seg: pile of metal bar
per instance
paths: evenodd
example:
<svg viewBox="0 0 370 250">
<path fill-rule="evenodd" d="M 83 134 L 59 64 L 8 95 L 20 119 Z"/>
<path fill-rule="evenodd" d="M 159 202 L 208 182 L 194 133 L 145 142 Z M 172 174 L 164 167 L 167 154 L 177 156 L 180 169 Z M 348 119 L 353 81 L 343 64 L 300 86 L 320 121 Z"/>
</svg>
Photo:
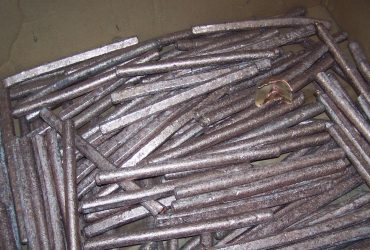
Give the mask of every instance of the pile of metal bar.
<svg viewBox="0 0 370 250">
<path fill-rule="evenodd" d="M 141 42 L 135 37 L 126 39 L 37 67 L 3 79 L 0 85 L 1 160 L 0 249 L 20 249 L 25 245 L 30 249 L 111 249 L 138 245 L 142 249 L 318 249 L 350 246 L 370 239 L 370 66 L 359 45 L 352 41 L 347 44 L 354 58 L 349 59 L 342 48 L 348 36 L 344 32 L 331 33 L 331 22 L 307 17 L 303 8 L 282 15 L 269 18 L 200 26 Z"/>
</svg>

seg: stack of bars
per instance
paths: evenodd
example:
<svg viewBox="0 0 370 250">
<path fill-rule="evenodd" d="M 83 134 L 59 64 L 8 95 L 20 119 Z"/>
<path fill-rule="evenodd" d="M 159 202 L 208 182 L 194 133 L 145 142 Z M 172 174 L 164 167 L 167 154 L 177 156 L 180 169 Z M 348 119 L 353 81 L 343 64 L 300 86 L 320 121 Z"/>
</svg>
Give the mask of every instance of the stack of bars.
<svg viewBox="0 0 370 250">
<path fill-rule="evenodd" d="M 305 10 L 300 8 L 286 14 L 269 18 L 200 26 L 142 42 L 133 37 L 37 67 L 3 79 L 0 89 L 1 115 L 1 239 L 2 249 L 20 249 L 24 244 L 30 249 L 108 249 L 138 245 L 142 249 L 313 249 L 347 247 L 366 242 L 370 235 L 370 68 L 358 43 L 351 41 L 348 46 L 353 58 L 349 58 L 339 44 L 347 40 L 347 33 L 330 34 L 331 22 L 305 17 Z M 302 93 L 306 86 L 314 91 Z"/>
</svg>

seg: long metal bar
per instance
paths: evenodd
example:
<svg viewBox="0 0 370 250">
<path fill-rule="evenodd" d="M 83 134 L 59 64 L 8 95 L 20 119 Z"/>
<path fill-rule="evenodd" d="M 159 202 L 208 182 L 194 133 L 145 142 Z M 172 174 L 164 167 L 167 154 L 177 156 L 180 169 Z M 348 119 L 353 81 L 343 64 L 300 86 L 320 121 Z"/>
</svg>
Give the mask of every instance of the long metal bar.
<svg viewBox="0 0 370 250">
<path fill-rule="evenodd" d="M 327 29 L 322 24 L 316 23 L 316 28 L 319 36 L 328 47 L 331 53 L 341 68 L 351 81 L 357 91 L 364 95 L 367 102 L 370 103 L 370 88 L 363 79 L 359 73 L 356 68 L 346 57 L 343 52 L 335 42 L 333 38 Z"/>
<path fill-rule="evenodd" d="M 261 28 L 270 27 L 283 27 L 300 26 L 313 24 L 317 22 L 322 23 L 328 28 L 330 28 L 330 22 L 316 19 L 301 17 L 288 17 L 284 18 L 274 18 L 258 20 L 252 20 L 237 22 L 228 23 L 220 24 L 215 24 L 200 26 L 196 26 L 191 29 L 194 34 L 200 34 L 217 32 L 224 31 L 240 30 Z"/>
<path fill-rule="evenodd" d="M 272 214 L 267 212 L 261 212 L 248 215 L 241 215 L 217 220 L 209 221 L 205 223 L 196 223 L 174 227 L 155 229 L 151 229 L 125 234 L 127 235 L 106 237 L 100 239 L 96 239 L 88 240 L 85 244 L 85 249 L 102 249 L 106 248 L 127 246 L 148 241 L 166 240 L 167 239 L 197 235 L 202 232 L 211 232 L 215 230 L 237 228 L 260 223 L 268 220 L 272 218 Z"/>
<path fill-rule="evenodd" d="M 15 75 L 7 77 L 3 80 L 3 84 L 7 87 L 13 86 L 18 83 L 46 73 L 51 72 L 76 63 L 83 61 L 105 54 L 134 45 L 138 43 L 138 37 L 131 37 L 114 43 L 103 46 L 84 52 L 62 59 L 45 64 L 29 70 L 24 71 Z"/>
<path fill-rule="evenodd" d="M 70 120 L 66 120 L 63 124 L 63 135 L 62 139 L 63 145 L 63 167 L 65 172 L 64 176 L 65 196 L 66 216 L 67 214 L 66 223 L 66 241 L 68 249 L 72 249 L 74 250 L 81 249 L 80 240 L 80 235 L 78 215 L 77 189 L 76 186 L 76 169 L 75 150 L 76 152 L 75 143 L 75 139 L 73 122 Z"/>
</svg>

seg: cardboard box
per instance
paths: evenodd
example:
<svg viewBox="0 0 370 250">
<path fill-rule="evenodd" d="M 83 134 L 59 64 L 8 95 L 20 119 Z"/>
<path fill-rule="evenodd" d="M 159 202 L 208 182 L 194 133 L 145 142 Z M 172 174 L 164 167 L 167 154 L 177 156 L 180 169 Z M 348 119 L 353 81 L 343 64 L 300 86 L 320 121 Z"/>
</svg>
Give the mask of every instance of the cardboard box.
<svg viewBox="0 0 370 250">
<path fill-rule="evenodd" d="M 370 56 L 370 19 L 368 15 L 370 8 L 370 1 L 364 0 L 235 0 L 189 0 L 185 1 L 175 0 L 143 0 L 139 1 L 119 0 L 101 1 L 97 0 L 81 1 L 56 1 L 38 0 L 26 1 L 2 0 L 0 8 L 0 25 L 1 29 L 0 44 L 0 79 L 25 69 L 107 43 L 115 39 L 136 35 L 142 40 L 178 30 L 189 28 L 193 25 L 246 19 L 255 16 L 267 16 L 276 15 L 298 6 L 302 6 L 307 8 L 309 16 L 330 19 L 342 29 L 350 34 L 350 38 L 358 40 Z"/>
</svg>

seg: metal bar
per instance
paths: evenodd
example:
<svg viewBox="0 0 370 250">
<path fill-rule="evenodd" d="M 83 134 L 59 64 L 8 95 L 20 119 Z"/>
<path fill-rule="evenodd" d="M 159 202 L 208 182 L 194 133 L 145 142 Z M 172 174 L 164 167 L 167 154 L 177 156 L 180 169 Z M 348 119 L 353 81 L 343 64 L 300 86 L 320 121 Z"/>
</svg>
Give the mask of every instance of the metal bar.
<svg viewBox="0 0 370 250">
<path fill-rule="evenodd" d="M 293 229 L 298 229 L 298 228 L 310 226 L 319 223 L 340 217 L 349 213 L 351 213 L 364 206 L 368 205 L 370 202 L 370 194 L 366 193 L 362 194 L 356 196 L 356 197 L 342 203 L 336 206 L 332 205 L 333 206 L 327 206 L 319 210 L 317 213 L 310 216 L 305 220 L 297 225 L 293 225 Z"/>
<path fill-rule="evenodd" d="M 120 164 L 119 168 L 125 168 L 130 166 L 134 166 L 143 160 L 166 140 L 176 131 L 189 121 L 191 118 L 192 120 L 191 106 L 199 101 L 198 99 L 182 107 L 180 107 L 176 110 L 164 120 L 160 122 L 158 126 L 148 133 L 144 131 L 146 140 L 141 140 L 135 145 L 129 145 L 127 144 L 120 149 L 128 149 L 124 151 L 129 151 L 132 155 L 128 157 Z M 101 196 L 109 194 L 116 190 L 119 186 L 117 184 L 110 186 L 109 192 L 101 192 L 97 195 Z M 109 187 L 105 188 L 108 189 Z"/>
<path fill-rule="evenodd" d="M 63 147 L 63 167 L 65 172 L 64 177 L 65 194 L 66 216 L 67 214 L 65 227 L 66 229 L 66 241 L 68 249 L 81 249 L 80 240 L 80 229 L 78 217 L 78 203 L 77 199 L 76 176 L 75 143 L 75 138 L 73 122 L 70 120 L 66 120 L 62 125 L 63 135 L 62 139 Z"/>
<path fill-rule="evenodd" d="M 312 167 L 304 168 L 304 169 L 286 173 L 278 176 L 274 176 L 242 186 L 198 195 L 177 200 L 171 206 L 176 210 L 182 210 L 186 209 L 212 205 L 213 204 L 235 200 L 252 196 L 263 192 L 270 191 L 278 187 L 290 185 L 300 182 L 336 173 L 344 170 L 347 164 L 341 160 L 337 162 L 326 163 Z"/>
<path fill-rule="evenodd" d="M 262 115 L 260 115 L 254 119 L 250 119 L 250 117 L 247 117 L 225 127 L 215 131 L 208 134 L 203 135 L 199 137 L 189 141 L 178 147 L 164 152 L 152 158 L 149 162 L 159 162 L 173 158 L 181 156 L 210 147 L 214 145 L 223 141 L 231 139 L 243 133 L 246 133 L 271 120 L 285 113 L 293 110 L 299 107 L 303 103 L 304 99 L 304 95 L 299 95 L 293 100 L 292 104 L 286 104 L 274 105 L 274 107 L 267 112 Z M 257 112 L 259 108 L 257 106 L 256 111 Z"/>
<path fill-rule="evenodd" d="M 5 204 L 1 202 L 0 203 L 0 215 L 1 221 L 0 225 L 1 237 L 2 240 L 0 244 L 1 248 L 6 249 L 17 249 L 17 247 L 16 243 L 12 229 L 12 223 Z"/>
<path fill-rule="evenodd" d="M 87 68 L 79 70 L 64 78 L 50 85 L 45 89 L 37 94 L 19 104 L 13 111 L 13 116 L 19 116 L 38 109 L 42 107 L 48 106 L 80 95 L 95 88 L 99 83 L 95 81 L 89 82 L 87 84 L 72 86 L 61 91 L 61 93 L 53 93 L 49 95 L 45 95 L 59 89 L 67 87 L 74 83 L 87 79 L 89 76 L 94 75 L 121 63 L 139 56 L 148 51 L 159 47 L 158 41 L 150 41 L 138 45 L 134 48 L 132 48 L 126 52 Z"/>
<path fill-rule="evenodd" d="M 364 225 L 366 226 L 361 226 L 342 230 L 338 231 L 325 235 L 321 235 L 312 239 L 305 240 L 305 241 L 294 244 L 280 249 L 308 249 L 327 248 L 335 246 L 339 246 L 343 244 L 349 243 L 363 239 L 366 239 L 370 237 L 370 229 L 368 225 Z"/>
<path fill-rule="evenodd" d="M 14 249 L 20 250 L 21 246 L 18 229 L 17 223 L 17 219 L 15 209 L 14 203 L 11 191 L 11 187 L 9 181 L 8 170 L 6 166 L 6 158 L 3 145 L 2 131 L 0 129 L 0 184 L 2 187 L 0 190 L 0 197 L 1 201 L 6 207 L 9 218 L 11 224 L 11 228 L 14 239 L 14 244 L 15 242 L 16 248 Z"/>
<path fill-rule="evenodd" d="M 348 45 L 349 48 L 353 58 L 356 64 L 362 75 L 367 81 L 370 85 L 370 66 L 368 61 L 364 52 L 358 43 L 354 41 L 350 41 Z"/>
<path fill-rule="evenodd" d="M 85 155 L 98 167 L 102 169 L 115 169 L 115 166 L 110 162 L 85 140 L 80 137 L 81 136 L 76 135 L 75 137 L 77 149 Z M 61 134 L 62 133 L 62 123 L 59 118 L 49 111 L 44 108 L 40 113 L 40 115 L 49 125 L 55 129 Z M 155 201 L 141 203 L 154 214 L 160 213 L 163 209 L 162 205 Z M 124 181 L 119 184 L 126 189 L 130 190 L 135 189 L 140 189 L 140 187 L 135 183 L 131 181 Z"/>
<path fill-rule="evenodd" d="M 116 73 L 118 77 L 131 76 L 144 75 L 151 74 L 160 73 L 182 69 L 198 67 L 224 64 L 236 62 L 241 62 L 252 59 L 267 58 L 271 58 L 275 57 L 279 55 L 279 50 L 268 50 L 266 51 L 255 51 L 240 52 L 236 53 L 234 52 L 211 55 L 200 56 L 188 58 L 175 59 L 155 62 L 156 63 L 146 63 L 146 64 L 128 67 L 117 67 Z"/>
<path fill-rule="evenodd" d="M 288 128 L 280 130 L 275 130 L 270 132 L 266 132 L 265 134 L 243 140 L 239 140 L 235 142 L 228 143 L 224 145 L 218 145 L 214 146 L 209 149 L 209 153 L 216 153 L 236 150 L 249 148 L 250 149 L 254 147 L 260 147 L 268 144 L 277 143 L 285 140 L 297 138 L 325 131 L 326 127 L 326 123 L 321 121 L 315 121 L 305 124 L 301 124 Z"/>
<path fill-rule="evenodd" d="M 284 191 L 268 192 L 261 195 L 251 197 L 247 199 L 228 202 L 224 204 L 219 204 L 200 208 L 181 211 L 173 211 L 156 217 L 156 224 L 159 226 L 173 225 L 185 223 L 188 223 L 216 218 L 225 216 L 253 211 L 266 208 L 279 206 L 305 198 L 314 196 L 328 190 L 333 187 L 334 183 L 331 179 L 325 179 L 320 181 L 314 181 L 297 187 L 293 187 Z"/>
<path fill-rule="evenodd" d="M 325 91 L 326 93 L 338 107 L 350 120 L 353 124 L 361 133 L 365 137 L 368 142 L 370 142 L 370 125 L 356 108 L 354 104 L 350 101 L 350 97 L 346 93 L 345 91 L 336 80 L 335 78 L 331 78 L 323 72 L 317 74 L 316 78 L 320 85 Z"/>
<path fill-rule="evenodd" d="M 24 71 L 15 75 L 8 77 L 3 80 L 3 84 L 7 87 L 13 86 L 18 83 L 49 72 L 83 61 L 105 54 L 127 47 L 134 45 L 138 43 L 138 37 L 131 37 L 114 43 L 103 46 L 84 52 L 62 59 L 49 63 L 45 64 L 29 70 Z"/>
<path fill-rule="evenodd" d="M 289 245 L 298 241 L 325 234 L 326 233 L 340 230 L 340 229 L 355 225 L 368 220 L 370 213 L 370 209 L 364 209 L 355 213 L 351 213 L 342 217 L 315 225 L 307 227 L 278 234 L 277 235 L 258 240 L 250 241 L 246 243 L 239 244 L 233 245 L 227 245 L 217 249 L 230 249 L 234 250 L 255 249 L 259 249 L 274 248 L 286 245 Z"/>
<path fill-rule="evenodd" d="M 359 99 L 357 99 L 360 106 L 364 112 L 368 119 L 369 121 L 370 119 L 370 106 L 366 101 L 363 95 L 362 94 L 357 98 Z"/>
<path fill-rule="evenodd" d="M 338 127 L 337 125 L 333 125 L 328 128 L 328 131 L 330 134 L 346 153 L 349 159 L 352 163 L 358 172 L 364 180 L 369 187 L 370 185 L 370 170 L 368 166 L 364 161 L 361 155 L 359 155 L 358 151 L 353 145 L 350 140 L 343 133 Z"/>
<path fill-rule="evenodd" d="M 244 69 L 238 70 L 234 72 L 224 75 L 214 80 L 211 80 L 199 86 L 183 92 L 144 108 L 120 117 L 116 119 L 106 122 L 100 125 L 100 130 L 104 133 L 108 133 L 113 131 L 124 127 L 134 122 L 150 115 L 158 112 L 163 111 L 173 106 L 184 102 L 196 97 L 207 93 L 222 87 L 240 80 L 244 78 L 248 78 L 253 76 L 258 73 L 256 66 L 249 66 Z"/>
<path fill-rule="evenodd" d="M 49 164 L 50 162 L 48 153 L 46 147 L 44 138 L 39 135 L 35 138 L 38 151 L 40 158 L 41 167 L 42 173 L 38 173 L 44 176 L 46 192 L 47 196 L 47 203 L 44 205 L 49 207 L 50 211 L 50 218 L 51 220 L 47 223 L 51 224 L 52 234 L 53 236 L 51 244 L 52 244 L 52 248 L 61 250 L 65 248 L 64 243 L 64 237 L 63 230 L 64 232 L 62 221 L 60 220 L 61 216 L 60 208 L 58 202 L 57 195 L 55 187 L 55 182 L 54 182 Z M 66 190 L 73 193 L 71 189 Z M 69 210 L 69 215 L 71 215 L 70 212 Z M 63 152 L 67 153 L 66 151 Z"/>
<path fill-rule="evenodd" d="M 129 204 L 133 204 L 137 203 L 141 200 L 155 199 L 162 198 L 168 196 L 173 195 L 174 191 L 176 187 L 185 185 L 190 183 L 194 183 L 205 180 L 210 181 L 214 178 L 224 176 L 229 173 L 238 172 L 236 171 L 247 169 L 250 167 L 249 164 L 241 164 L 234 166 L 229 166 L 226 168 L 222 168 L 211 171 L 197 175 L 194 175 L 176 180 L 177 181 L 167 182 L 152 186 L 154 187 L 135 191 L 131 191 L 119 194 L 114 195 L 115 199 L 119 199 L 120 205 L 123 203 Z M 83 203 L 96 202 L 100 202 L 94 198 L 89 199 L 85 199 Z M 105 192 L 104 195 L 110 194 L 111 193 Z M 97 195 L 101 198 L 103 195 Z M 108 199 L 112 199 L 111 195 Z"/>
<path fill-rule="evenodd" d="M 40 235 L 41 232 L 36 225 L 36 217 L 34 213 L 34 208 L 32 202 L 33 197 L 31 197 L 32 190 L 30 184 L 27 174 L 26 168 L 22 158 L 20 156 L 22 155 L 20 149 L 19 142 L 18 138 L 13 141 L 12 145 L 14 160 L 17 164 L 17 174 L 20 181 L 20 186 L 19 190 L 22 203 L 22 207 L 24 215 L 25 223 L 25 227 L 27 234 L 27 245 L 31 248 L 36 248 L 40 246 L 46 246 L 41 243 L 42 238 Z"/>
<path fill-rule="evenodd" d="M 125 179 L 138 179 L 162 175 L 167 173 L 183 171 L 184 170 L 190 170 L 202 168 L 207 168 L 221 166 L 224 164 L 241 163 L 253 160 L 258 160 L 280 156 L 280 147 L 271 147 L 269 148 L 265 148 L 252 151 L 242 151 L 225 154 L 221 153 L 219 154 L 209 155 L 202 157 L 191 157 L 184 159 L 165 161 L 162 163 L 154 163 L 140 166 L 128 167 L 121 170 L 116 170 L 99 174 L 96 178 L 98 183 L 103 183 L 103 178 L 108 180 L 110 178 L 115 179 L 114 181 Z"/>
<path fill-rule="evenodd" d="M 62 216 L 64 224 L 66 221 L 66 216 L 65 198 L 64 175 L 64 170 L 62 166 L 62 162 L 57 139 L 57 134 L 55 130 L 49 129 L 46 133 L 46 137 L 47 149 L 49 154 L 50 160 L 49 164 L 52 172 L 53 179 L 55 183 L 56 194 L 57 196 L 60 212 Z"/>
<path fill-rule="evenodd" d="M 235 186 L 239 186 L 255 181 L 272 176 L 277 175 L 322 163 L 335 160 L 342 159 L 346 156 L 342 150 L 327 151 L 324 157 L 321 153 L 317 155 L 313 154 L 306 156 L 301 157 L 296 160 L 270 165 L 265 166 L 255 170 L 248 170 L 230 174 L 230 175 L 215 179 L 211 182 L 207 181 L 184 186 L 175 189 L 175 196 L 178 198 L 183 198 L 192 196 L 203 193 L 207 193 L 212 191 L 216 191 L 228 188 Z"/>
<path fill-rule="evenodd" d="M 31 143 L 33 151 L 33 155 L 35 160 L 35 168 L 38 179 L 37 181 L 39 182 L 40 188 L 40 192 L 42 197 L 41 202 L 45 212 L 44 213 L 46 228 L 47 236 L 46 234 L 47 241 L 44 242 L 50 246 L 48 247 L 52 247 L 52 243 L 54 240 L 53 229 L 53 225 L 50 224 L 52 223 L 47 223 L 47 222 L 52 220 L 51 217 L 51 209 L 49 205 L 48 196 L 46 185 L 47 181 L 45 177 L 42 172 L 42 161 L 44 161 L 45 160 L 39 152 L 38 146 L 36 141 L 36 137 L 32 137 L 31 139 Z"/>
<path fill-rule="evenodd" d="M 370 103 L 370 90 L 369 85 L 366 84 L 359 73 L 356 68 L 351 62 L 346 59 L 346 57 L 339 47 L 334 41 L 333 38 L 329 32 L 322 24 L 316 23 L 316 27 L 319 38 L 323 40 L 324 43 L 328 46 L 329 50 L 341 68 L 345 73 L 351 81 L 357 91 L 364 95 L 367 102 Z"/>
<path fill-rule="evenodd" d="M 190 75 L 186 75 L 181 77 L 167 80 L 162 80 L 151 83 L 140 85 L 135 86 L 118 91 L 111 95 L 112 100 L 115 102 L 121 102 L 125 100 L 135 99 L 135 98 L 157 93 L 161 92 L 174 90 L 180 88 L 194 87 L 195 86 L 203 83 L 208 80 L 212 79 L 224 74 L 232 71 L 239 67 L 232 67 L 222 68 L 194 74 Z"/>
<path fill-rule="evenodd" d="M 188 236 L 196 235 L 202 232 L 210 232 L 218 230 L 228 229 L 248 226 L 249 225 L 257 224 L 272 218 L 272 214 L 267 212 L 261 212 L 248 215 L 235 216 L 207 222 L 208 223 L 195 223 L 181 226 L 156 229 L 149 229 L 136 232 L 128 233 L 125 235 L 120 235 L 108 237 L 104 237 L 100 239 L 92 239 L 85 242 L 85 249 L 102 249 L 106 248 L 127 246 L 148 241 L 155 241 Z"/>
<path fill-rule="evenodd" d="M 352 125 L 332 101 L 328 97 L 328 96 L 317 91 L 317 99 L 326 107 L 326 111 L 329 116 L 340 128 L 340 129 L 353 144 L 367 164 L 370 168 L 370 156 L 365 152 L 370 152 L 370 146 Z"/>
<path fill-rule="evenodd" d="M 46 210 L 44 204 L 40 177 L 38 173 L 30 138 L 24 137 L 20 139 L 22 160 L 24 161 L 25 173 L 28 178 L 30 189 L 33 190 L 31 199 L 33 210 L 33 215 L 35 218 L 38 235 L 40 239 L 40 246 L 46 249 L 49 249 L 48 227 L 47 224 Z"/>
<path fill-rule="evenodd" d="M 11 192 L 14 200 L 14 205 L 19 233 L 19 238 L 21 242 L 26 242 L 27 238 L 26 233 L 21 205 L 20 193 L 18 192 L 18 188 L 20 185 L 18 181 L 17 182 L 16 164 L 13 159 L 12 154 L 11 143 L 15 137 L 14 132 L 14 126 L 12 118 L 10 114 L 10 105 L 9 96 L 8 92 L 3 83 L 0 86 L 0 118 L 2 139 L 2 143 L 6 162 L 5 166 L 7 170 Z"/>
<path fill-rule="evenodd" d="M 215 24 L 200 26 L 194 26 L 191 31 L 195 34 L 201 34 L 218 32 L 222 32 L 236 30 L 254 29 L 258 28 L 273 27 L 284 27 L 301 26 L 313 24 L 317 22 L 322 23 L 325 27 L 330 28 L 331 24 L 327 21 L 316 19 L 300 17 L 289 17 L 285 18 L 274 18 L 258 20 L 252 20 L 237 22 L 228 23 L 220 24 Z"/>
<path fill-rule="evenodd" d="M 92 223 L 88 225 L 84 228 L 84 233 L 86 237 L 93 237 L 123 225 L 145 218 L 149 216 L 150 212 L 142 206 L 138 206 L 123 212 L 119 212 L 111 215 L 96 222 Z M 170 207 L 172 202 L 175 200 L 174 195 L 163 199 L 159 199 L 159 202 L 165 207 Z"/>
<path fill-rule="evenodd" d="M 248 232 L 234 241 L 236 243 L 246 242 L 252 240 L 268 236 L 280 231 L 296 222 L 334 200 L 355 188 L 361 183 L 358 177 L 353 177 L 346 175 L 348 176 L 340 177 L 341 181 L 332 189 L 309 200 L 303 201 L 303 203 L 292 210 L 291 212 L 287 213 L 281 210 L 279 213 L 281 215 L 279 216 L 275 214 L 276 219 L 271 223 L 267 223 L 263 225 L 255 227 L 254 229 Z"/>
</svg>

